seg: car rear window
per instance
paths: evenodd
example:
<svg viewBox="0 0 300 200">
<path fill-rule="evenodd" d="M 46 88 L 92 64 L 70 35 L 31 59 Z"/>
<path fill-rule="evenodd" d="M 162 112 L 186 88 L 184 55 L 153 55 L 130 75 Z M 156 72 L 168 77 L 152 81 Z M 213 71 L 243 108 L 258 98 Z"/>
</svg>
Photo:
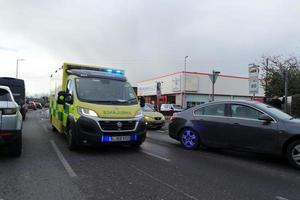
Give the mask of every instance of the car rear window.
<svg viewBox="0 0 300 200">
<path fill-rule="evenodd" d="M 3 89 L 0 89 L 0 101 L 12 101 L 10 94 L 7 90 Z"/>
</svg>

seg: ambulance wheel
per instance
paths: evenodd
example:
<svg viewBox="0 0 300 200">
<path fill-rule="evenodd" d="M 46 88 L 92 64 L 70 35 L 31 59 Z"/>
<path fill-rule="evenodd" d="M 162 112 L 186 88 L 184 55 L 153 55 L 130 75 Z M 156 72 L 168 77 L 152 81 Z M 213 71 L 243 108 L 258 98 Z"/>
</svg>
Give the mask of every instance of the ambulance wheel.
<svg viewBox="0 0 300 200">
<path fill-rule="evenodd" d="M 75 127 L 73 123 L 70 123 L 67 133 L 67 141 L 68 147 L 70 151 L 74 151 L 78 150 L 79 147 L 77 139 L 76 131 Z"/>
</svg>

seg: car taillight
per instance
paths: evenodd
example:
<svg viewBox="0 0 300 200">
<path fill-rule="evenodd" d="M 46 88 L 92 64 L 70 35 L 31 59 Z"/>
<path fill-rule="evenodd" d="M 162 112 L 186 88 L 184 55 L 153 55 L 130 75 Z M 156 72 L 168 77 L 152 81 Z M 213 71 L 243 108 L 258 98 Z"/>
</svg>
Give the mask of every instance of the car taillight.
<svg viewBox="0 0 300 200">
<path fill-rule="evenodd" d="M 3 137 L 8 136 L 12 136 L 14 134 L 10 132 L 0 132 L 0 136 Z"/>
<path fill-rule="evenodd" d="M 16 114 L 17 110 L 16 108 L 5 108 L 7 109 L 3 109 L 2 112 L 3 115 L 12 115 Z"/>
<path fill-rule="evenodd" d="M 174 116 L 171 116 L 170 120 L 173 121 L 175 121 L 176 117 L 177 116 L 172 115 Z"/>
</svg>

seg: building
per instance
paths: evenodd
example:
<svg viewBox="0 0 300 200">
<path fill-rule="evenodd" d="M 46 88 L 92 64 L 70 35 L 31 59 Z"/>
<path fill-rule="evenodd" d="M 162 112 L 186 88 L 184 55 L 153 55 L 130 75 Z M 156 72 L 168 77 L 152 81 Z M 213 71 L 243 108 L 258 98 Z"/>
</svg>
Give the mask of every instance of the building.
<svg viewBox="0 0 300 200">
<path fill-rule="evenodd" d="M 142 81 L 137 83 L 138 91 L 138 96 L 142 96 L 145 97 L 146 102 L 158 105 L 165 103 L 171 103 L 180 105 L 183 107 L 190 107 L 204 103 L 212 100 L 212 82 L 209 73 L 189 72 L 180 71 L 175 73 L 170 74 Z M 249 78 L 243 77 L 223 75 L 219 75 L 215 84 L 214 101 L 240 99 L 246 100 L 249 99 L 253 99 L 253 94 L 249 94 Z M 258 95 L 256 93 L 254 99 L 262 101 L 264 97 L 264 89 L 260 86 Z"/>
</svg>

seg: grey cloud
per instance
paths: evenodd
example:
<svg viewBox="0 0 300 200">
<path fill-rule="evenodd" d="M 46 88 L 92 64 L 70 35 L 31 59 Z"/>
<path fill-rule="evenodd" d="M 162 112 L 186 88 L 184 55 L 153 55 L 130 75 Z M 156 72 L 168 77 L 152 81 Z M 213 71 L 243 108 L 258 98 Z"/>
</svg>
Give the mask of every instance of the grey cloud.
<svg viewBox="0 0 300 200">
<path fill-rule="evenodd" d="M 18 50 L 16 49 L 3 46 L 0 46 L 0 51 L 5 51 L 14 52 L 18 52 Z"/>
<path fill-rule="evenodd" d="M 290 53 L 295 50 L 300 41 L 298 22 L 300 15 L 300 7 L 297 1 L 264 0 L 242 1 L 234 0 L 222 1 L 192 0 L 188 1 L 178 0 L 167 0 L 163 1 L 157 0 L 148 1 L 130 0 L 106 1 L 60 1 L 56 0 L 48 1 L 27 0 L 22 2 L 16 1 L 0 1 L 1 10 L 0 17 L 1 30 L 21 35 L 29 41 L 44 48 L 55 59 L 60 62 L 69 61 L 95 64 L 125 68 L 131 81 L 137 81 L 154 76 L 176 71 L 183 69 L 184 56 L 189 54 L 188 65 L 188 71 L 208 71 L 213 68 L 217 68 L 226 74 L 247 75 L 247 65 L 264 54 L 271 54 Z"/>
</svg>

